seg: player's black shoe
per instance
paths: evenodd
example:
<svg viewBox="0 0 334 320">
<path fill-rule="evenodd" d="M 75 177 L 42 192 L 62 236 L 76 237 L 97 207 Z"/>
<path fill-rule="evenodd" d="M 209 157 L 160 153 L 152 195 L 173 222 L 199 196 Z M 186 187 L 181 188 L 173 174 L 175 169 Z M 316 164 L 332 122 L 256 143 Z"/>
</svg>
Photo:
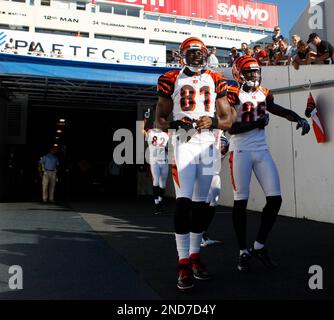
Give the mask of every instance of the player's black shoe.
<svg viewBox="0 0 334 320">
<path fill-rule="evenodd" d="M 251 258 L 251 255 L 246 253 L 242 253 L 244 254 L 239 255 L 238 259 L 237 270 L 244 273 L 248 272 L 250 270 L 250 266 L 249 262 Z"/>
<path fill-rule="evenodd" d="M 194 286 L 193 280 L 192 277 L 192 272 L 191 268 L 190 263 L 184 264 L 179 263 L 178 268 L 178 273 L 177 288 L 183 292 L 187 292 L 191 290 Z"/>
<path fill-rule="evenodd" d="M 161 203 L 160 202 L 157 204 L 155 204 L 155 210 L 154 214 L 159 214 L 163 212 Z"/>
<path fill-rule="evenodd" d="M 199 254 L 192 254 L 190 258 L 190 261 L 193 275 L 195 279 L 206 281 L 204 280 L 210 280 L 211 278 L 210 274 L 209 274 L 205 265 L 200 259 L 200 258 Z"/>
<path fill-rule="evenodd" d="M 268 251 L 265 247 L 259 250 L 255 250 L 252 246 L 249 250 L 250 254 L 254 257 L 261 261 L 265 267 L 271 270 L 275 269 L 278 265 L 270 258 Z"/>
</svg>

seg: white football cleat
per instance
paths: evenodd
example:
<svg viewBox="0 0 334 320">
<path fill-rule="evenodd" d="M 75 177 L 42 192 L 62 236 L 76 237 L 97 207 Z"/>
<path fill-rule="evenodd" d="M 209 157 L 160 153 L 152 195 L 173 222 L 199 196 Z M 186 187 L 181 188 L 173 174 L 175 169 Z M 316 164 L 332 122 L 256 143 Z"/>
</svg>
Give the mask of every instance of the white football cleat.
<svg viewBox="0 0 334 320">
<path fill-rule="evenodd" d="M 221 241 L 209 239 L 209 238 L 206 239 L 202 238 L 201 247 L 206 247 L 214 244 L 221 243 Z"/>
</svg>

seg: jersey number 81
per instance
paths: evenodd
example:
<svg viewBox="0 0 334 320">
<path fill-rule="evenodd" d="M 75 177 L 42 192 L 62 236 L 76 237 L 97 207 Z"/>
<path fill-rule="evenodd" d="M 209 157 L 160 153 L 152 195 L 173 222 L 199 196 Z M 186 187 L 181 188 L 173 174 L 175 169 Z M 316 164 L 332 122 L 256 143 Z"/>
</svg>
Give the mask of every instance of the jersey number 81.
<svg viewBox="0 0 334 320">
<path fill-rule="evenodd" d="M 181 88 L 181 92 L 180 93 L 181 97 L 180 102 L 181 110 L 186 112 L 189 111 L 193 111 L 196 107 L 196 89 L 190 85 L 186 85 Z M 211 101 L 210 96 L 211 98 L 210 87 L 208 86 L 204 86 L 200 88 L 200 95 L 204 95 L 204 102 L 205 112 L 210 112 L 210 105 Z"/>
</svg>

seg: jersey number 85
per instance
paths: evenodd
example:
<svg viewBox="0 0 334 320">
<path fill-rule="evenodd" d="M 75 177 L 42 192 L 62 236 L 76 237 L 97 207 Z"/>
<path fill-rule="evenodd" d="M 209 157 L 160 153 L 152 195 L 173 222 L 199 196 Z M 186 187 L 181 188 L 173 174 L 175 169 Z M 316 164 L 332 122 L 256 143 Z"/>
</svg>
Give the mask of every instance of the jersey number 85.
<svg viewBox="0 0 334 320">
<path fill-rule="evenodd" d="M 266 106 L 265 102 L 260 102 L 255 106 L 253 102 L 247 102 L 242 105 L 242 112 L 241 121 L 244 122 L 250 123 L 256 121 L 255 116 L 255 110 L 258 118 L 260 116 L 262 115 L 265 115 L 266 111 Z"/>
</svg>

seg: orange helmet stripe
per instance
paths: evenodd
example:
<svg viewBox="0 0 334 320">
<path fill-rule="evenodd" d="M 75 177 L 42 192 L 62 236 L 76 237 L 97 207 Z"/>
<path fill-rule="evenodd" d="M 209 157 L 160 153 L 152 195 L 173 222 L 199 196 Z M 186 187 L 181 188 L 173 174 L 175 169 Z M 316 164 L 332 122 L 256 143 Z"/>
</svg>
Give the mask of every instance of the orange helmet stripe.
<svg viewBox="0 0 334 320">
<path fill-rule="evenodd" d="M 205 51 L 208 51 L 206 46 L 202 40 L 196 37 L 191 37 L 187 39 L 180 45 L 180 53 L 182 54 L 184 50 L 185 50 L 191 47 L 191 44 L 197 44 L 201 46 Z"/>
<path fill-rule="evenodd" d="M 252 64 L 257 64 L 255 65 L 259 66 L 257 60 L 255 58 L 249 57 L 244 56 L 244 59 L 243 59 L 237 63 L 237 67 L 240 71 L 244 69 L 244 68 L 248 66 L 249 68 L 251 65 Z"/>
<path fill-rule="evenodd" d="M 186 39 L 181 45 L 181 47 L 186 47 L 192 42 L 196 42 L 194 43 L 200 42 L 200 45 L 201 43 L 204 47 L 205 45 L 202 40 L 199 40 L 201 39 L 194 37 L 193 37 Z"/>
</svg>

